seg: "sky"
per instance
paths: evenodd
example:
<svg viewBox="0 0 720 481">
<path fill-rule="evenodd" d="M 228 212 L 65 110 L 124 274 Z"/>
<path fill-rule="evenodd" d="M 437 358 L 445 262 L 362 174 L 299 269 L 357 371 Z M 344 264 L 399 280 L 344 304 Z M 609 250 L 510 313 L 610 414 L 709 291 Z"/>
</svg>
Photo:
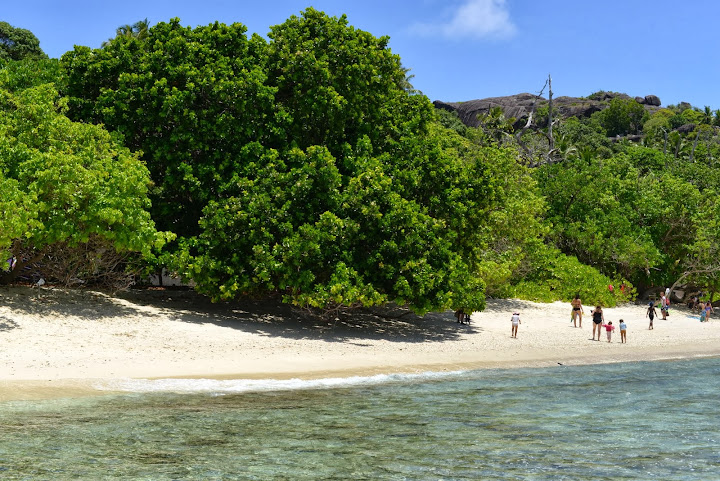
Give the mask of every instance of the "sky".
<svg viewBox="0 0 720 481">
<path fill-rule="evenodd" d="M 410 69 L 412 85 L 433 100 L 462 101 L 523 93 L 539 93 L 549 75 L 552 79 L 553 96 L 586 96 L 601 90 L 627 93 L 631 96 L 657 95 L 664 106 L 687 102 L 700 108 L 720 109 L 720 0 L 303 0 L 131 0 L 113 1 L 91 0 L 0 0 L 0 20 L 34 33 L 47 55 L 57 58 L 77 45 L 95 48 L 114 35 L 117 27 L 147 18 L 151 26 L 178 17 L 183 25 L 194 27 L 216 22 L 245 24 L 249 32 L 266 36 L 270 28 L 311 6 L 332 16 L 347 15 L 349 24 L 378 36 L 390 36 L 390 50 L 401 57 L 403 66 Z"/>
</svg>

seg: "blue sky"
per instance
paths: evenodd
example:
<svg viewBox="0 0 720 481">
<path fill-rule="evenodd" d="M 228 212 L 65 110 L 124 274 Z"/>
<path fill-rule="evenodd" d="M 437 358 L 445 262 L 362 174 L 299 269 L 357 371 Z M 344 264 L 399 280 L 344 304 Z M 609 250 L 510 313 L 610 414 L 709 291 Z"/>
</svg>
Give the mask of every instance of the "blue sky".
<svg viewBox="0 0 720 481">
<path fill-rule="evenodd" d="M 38 0 L 3 1 L 0 20 L 32 31 L 40 40 L 42 49 L 52 57 L 58 57 L 78 44 L 96 48 L 114 34 L 116 27 L 147 18 L 152 25 L 178 16 L 185 26 L 205 25 L 215 21 L 244 23 L 250 32 L 265 36 L 270 27 L 311 6 L 332 16 L 347 15 L 350 24 L 378 36 L 389 35 L 391 48 L 415 76 L 411 82 L 432 100 L 456 101 L 540 91 L 548 74 L 552 75 L 554 96 L 586 96 L 599 90 L 618 91 L 634 96 L 657 95 L 664 105 L 690 102 L 693 106 L 720 109 L 720 2 L 713 0 L 448 0 L 137 0 L 108 1 L 88 0 Z"/>
</svg>

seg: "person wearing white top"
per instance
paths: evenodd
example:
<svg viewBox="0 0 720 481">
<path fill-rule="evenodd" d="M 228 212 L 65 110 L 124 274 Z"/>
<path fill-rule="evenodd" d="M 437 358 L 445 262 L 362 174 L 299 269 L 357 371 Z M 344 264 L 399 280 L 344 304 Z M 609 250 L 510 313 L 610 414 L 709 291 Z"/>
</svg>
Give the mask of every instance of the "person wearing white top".
<svg viewBox="0 0 720 481">
<path fill-rule="evenodd" d="M 511 319 L 512 328 L 511 329 L 511 337 L 516 338 L 517 338 L 517 332 L 519 324 L 521 323 L 520 318 L 520 314 L 516 312 L 512 314 Z"/>
</svg>

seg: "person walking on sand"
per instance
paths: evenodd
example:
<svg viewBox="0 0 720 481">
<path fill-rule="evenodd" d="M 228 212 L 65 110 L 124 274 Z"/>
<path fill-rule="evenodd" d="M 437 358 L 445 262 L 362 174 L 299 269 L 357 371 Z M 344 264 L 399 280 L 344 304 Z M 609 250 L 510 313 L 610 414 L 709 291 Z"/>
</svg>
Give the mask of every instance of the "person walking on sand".
<svg viewBox="0 0 720 481">
<path fill-rule="evenodd" d="M 574 326 L 578 328 L 577 321 L 579 321 L 579 327 L 582 327 L 582 303 L 578 292 L 575 296 L 571 302 L 572 310 L 571 315 Z"/>
<path fill-rule="evenodd" d="M 626 334 L 627 326 L 624 320 L 620 318 L 619 323 L 619 327 L 621 338 L 621 343 L 626 343 Z"/>
<path fill-rule="evenodd" d="M 513 338 L 517 338 L 517 333 L 518 327 L 521 322 L 520 317 L 520 313 L 516 312 L 512 314 L 511 319 L 511 337 Z"/>
<path fill-rule="evenodd" d="M 595 340 L 595 333 L 597 330 L 597 339 L 599 342 L 601 331 L 601 326 L 604 322 L 604 317 L 602 309 L 600 305 L 597 305 L 595 309 L 591 313 L 593 320 L 593 340 Z"/>
<path fill-rule="evenodd" d="M 609 321 L 608 324 L 602 324 L 602 328 L 603 327 L 606 329 L 607 335 L 607 342 L 610 343 L 611 341 L 612 332 L 613 332 L 615 328 L 616 327 L 612 325 L 612 321 Z"/>
<path fill-rule="evenodd" d="M 654 329 L 653 324 L 654 317 L 656 316 L 656 312 L 653 301 L 652 303 L 651 301 L 647 310 L 646 317 L 649 317 L 649 330 L 650 330 Z"/>
</svg>

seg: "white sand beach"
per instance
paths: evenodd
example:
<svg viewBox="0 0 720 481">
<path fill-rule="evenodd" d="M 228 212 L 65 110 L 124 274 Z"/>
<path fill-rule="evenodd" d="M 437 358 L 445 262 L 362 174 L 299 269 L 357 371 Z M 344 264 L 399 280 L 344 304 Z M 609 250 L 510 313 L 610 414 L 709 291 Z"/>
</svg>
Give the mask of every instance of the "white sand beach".
<svg viewBox="0 0 720 481">
<path fill-rule="evenodd" d="M 517 300 L 488 300 L 486 311 L 473 314 L 471 325 L 457 324 L 452 312 L 417 317 L 399 310 L 385 310 L 382 316 L 358 313 L 351 318 L 325 321 L 307 317 L 285 305 L 263 302 L 212 303 L 191 292 L 167 290 L 131 290 L 112 296 L 97 292 L 42 288 L 13 287 L 0 289 L 0 400 L 23 399 L 103 393 L 94 389 L 98 382 L 127 378 L 302 379 L 408 372 L 445 371 L 502 367 L 563 365 L 667 359 L 720 355 L 720 320 L 703 323 L 684 307 L 672 308 L 668 320 L 655 319 L 655 330 L 649 330 L 644 305 L 629 304 L 605 310 L 605 318 L 616 326 L 622 317 L 628 324 L 627 344 L 621 344 L 618 330 L 609 344 L 603 332 L 600 342 L 591 340 L 592 324 L 587 305 L 582 328 L 571 326 L 569 302 L 544 304 Z M 510 316 L 514 310 L 522 314 L 517 340 L 510 337 Z"/>
</svg>

